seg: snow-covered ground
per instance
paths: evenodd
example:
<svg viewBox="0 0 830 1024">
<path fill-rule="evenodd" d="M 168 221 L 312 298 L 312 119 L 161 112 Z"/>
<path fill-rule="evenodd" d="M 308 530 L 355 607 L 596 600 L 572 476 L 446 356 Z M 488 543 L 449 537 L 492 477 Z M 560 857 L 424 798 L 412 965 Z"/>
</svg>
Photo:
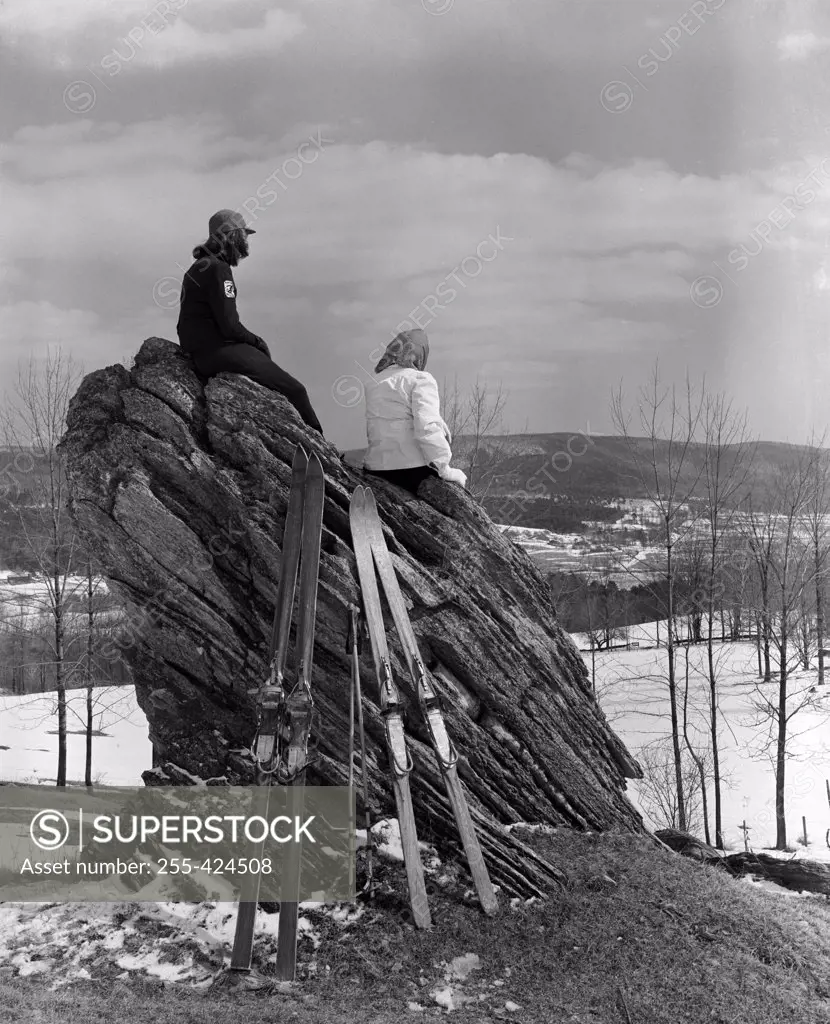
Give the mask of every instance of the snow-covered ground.
<svg viewBox="0 0 830 1024">
<path fill-rule="evenodd" d="M 740 824 L 746 819 L 754 849 L 775 845 L 773 764 L 761 749 L 770 725 L 759 724 L 752 702 L 758 698 L 755 647 L 750 643 L 715 645 L 719 668 L 722 721 L 720 733 L 724 802 L 723 817 L 726 840 L 737 849 L 744 848 Z M 637 749 L 658 738 L 670 736 L 665 647 L 655 648 L 655 624 L 629 627 L 629 640 L 653 646 L 632 650 L 619 649 L 596 654 L 597 687 L 601 704 L 613 728 L 636 757 Z M 824 838 L 830 822 L 825 780 L 830 778 L 830 683 L 817 708 L 804 710 L 793 719 L 786 783 L 786 806 L 789 844 L 804 853 L 798 839 L 802 831 L 802 816 L 806 816 L 810 856 L 830 857 Z M 96 735 L 93 741 L 93 778 L 101 784 L 142 786 L 141 773 L 153 764 L 146 717 L 138 707 L 132 686 L 96 689 Z M 0 780 L 54 783 L 57 762 L 57 738 L 54 694 L 0 697 Z M 85 756 L 85 692 L 76 691 L 69 697 L 68 779 L 83 781 Z M 705 721 L 701 712 L 707 696 L 704 645 L 689 646 L 691 700 L 697 710 L 689 722 L 699 735 Z M 816 673 L 793 673 L 792 690 L 808 689 Z M 686 646 L 678 649 L 678 678 L 684 678 Z M 776 684 L 761 684 L 761 692 L 775 699 Z M 629 782 L 630 794 L 639 807 L 639 785 Z M 573 634 L 577 645 L 584 650 L 588 642 L 583 635 Z M 591 655 L 582 653 L 589 667 Z"/>
<path fill-rule="evenodd" d="M 142 786 L 141 773 L 152 767 L 152 747 L 148 737 L 148 723 L 136 700 L 133 686 L 97 688 L 94 692 L 95 707 L 94 724 L 97 734 L 93 739 L 92 775 L 95 781 L 109 785 Z M 0 781 L 54 783 L 57 769 L 58 743 L 55 693 L 40 695 L 0 696 Z M 86 691 L 74 690 L 68 693 L 67 778 L 71 781 L 84 781 L 85 753 Z"/>
<path fill-rule="evenodd" d="M 735 850 L 744 849 L 740 826 L 745 819 L 752 849 L 758 850 L 775 845 L 774 768 L 769 753 L 764 753 L 770 734 L 770 724 L 752 706 L 762 697 L 777 701 L 777 682 L 758 685 L 756 648 L 753 643 L 716 643 L 715 654 L 719 680 L 721 719 L 719 733 L 723 787 L 723 824 L 725 841 Z M 830 683 L 812 694 L 818 705 L 801 711 L 790 720 L 790 739 L 785 784 L 785 805 L 788 844 L 802 857 L 830 860 L 825 838 L 830 825 L 830 812 L 825 781 L 830 778 Z M 603 709 L 615 731 L 635 757 L 640 747 L 670 735 L 666 648 L 643 648 L 596 653 L 597 692 Z M 690 733 L 705 747 L 703 711 L 708 697 L 705 645 L 680 646 L 677 655 L 677 679 L 684 685 L 687 650 L 689 655 L 690 703 L 695 710 L 689 717 Z M 810 690 L 818 675 L 814 670 L 793 672 L 789 691 L 794 694 Z M 629 628 L 630 641 L 653 645 L 657 636 L 654 624 Z M 629 782 L 629 793 L 641 812 L 639 783 Z M 802 817 L 806 817 L 809 846 L 801 846 Z M 588 643 L 583 635 L 573 635 L 578 646 L 584 650 Z M 665 643 L 665 626 L 661 623 L 661 641 Z M 582 653 L 590 670 L 590 654 Z M 710 822 L 712 826 L 712 802 L 710 793 Z"/>
<path fill-rule="evenodd" d="M 0 964 L 13 967 L 20 977 L 43 974 L 52 989 L 90 978 L 112 982 L 138 975 L 170 982 L 186 982 L 196 987 L 209 987 L 217 972 L 229 965 L 238 906 L 234 903 L 131 902 L 125 893 L 125 902 L 97 903 L 92 901 L 56 904 L 10 903 L 0 904 Z M 258 910 L 256 924 L 257 939 L 275 945 L 280 914 Z M 322 904 L 304 904 L 298 923 L 299 939 L 319 947 L 320 939 L 313 921 L 306 914 L 311 909 L 322 909 Z M 323 911 L 345 927 L 363 914 L 363 908 L 332 904 Z"/>
<path fill-rule="evenodd" d="M 597 533 L 555 533 L 543 528 L 499 525 L 497 529 L 526 551 L 543 572 L 565 572 L 592 573 L 595 578 L 613 581 L 618 587 L 628 588 L 658 577 L 662 573 L 665 560 L 665 552 L 656 547 L 648 547 L 632 537 L 626 537 L 626 531 L 632 528 L 631 522 L 621 526 L 614 524 L 600 524 L 616 527 L 618 536 L 609 535 L 601 539 Z"/>
</svg>

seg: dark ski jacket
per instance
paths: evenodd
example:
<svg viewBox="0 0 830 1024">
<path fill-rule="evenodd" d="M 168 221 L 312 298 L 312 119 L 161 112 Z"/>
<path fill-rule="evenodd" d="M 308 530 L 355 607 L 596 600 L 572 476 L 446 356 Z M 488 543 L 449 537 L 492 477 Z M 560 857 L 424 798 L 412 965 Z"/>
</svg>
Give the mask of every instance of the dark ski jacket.
<svg viewBox="0 0 830 1024">
<path fill-rule="evenodd" d="M 245 343 L 267 352 L 267 347 L 263 339 L 249 331 L 240 321 L 236 306 L 236 287 L 229 264 L 203 249 L 198 251 L 196 260 L 185 275 L 182 284 L 177 332 L 182 349 L 187 353 L 206 352 L 228 344 Z"/>
</svg>

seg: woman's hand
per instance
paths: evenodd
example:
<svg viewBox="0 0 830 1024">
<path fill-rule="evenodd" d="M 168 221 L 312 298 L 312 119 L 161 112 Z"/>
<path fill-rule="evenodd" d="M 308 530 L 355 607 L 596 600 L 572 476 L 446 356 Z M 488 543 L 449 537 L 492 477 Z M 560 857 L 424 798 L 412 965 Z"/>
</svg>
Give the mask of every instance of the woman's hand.
<svg viewBox="0 0 830 1024">
<path fill-rule="evenodd" d="M 448 482 L 460 483 L 461 486 L 466 488 L 467 478 L 463 471 L 459 469 L 450 467 L 448 463 L 440 462 L 433 462 L 431 465 L 436 469 L 440 478 Z"/>
</svg>

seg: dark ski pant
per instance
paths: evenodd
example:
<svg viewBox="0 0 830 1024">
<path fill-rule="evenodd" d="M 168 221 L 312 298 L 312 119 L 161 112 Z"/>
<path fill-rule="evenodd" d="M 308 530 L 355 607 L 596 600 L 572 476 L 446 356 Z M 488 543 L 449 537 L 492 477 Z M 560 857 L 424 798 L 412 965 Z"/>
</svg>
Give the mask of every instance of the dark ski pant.
<svg viewBox="0 0 830 1024">
<path fill-rule="evenodd" d="M 274 362 L 268 355 L 251 345 L 243 343 L 235 343 L 204 352 L 190 353 L 199 374 L 209 377 L 222 372 L 232 372 L 247 376 L 258 383 L 285 396 L 297 410 L 305 423 L 322 434 L 322 427 L 312 407 L 305 387 Z"/>
<path fill-rule="evenodd" d="M 405 469 L 381 471 L 371 470 L 367 471 L 409 491 L 417 496 L 418 488 L 423 481 L 431 476 L 438 476 L 437 471 L 428 465 Z"/>
</svg>

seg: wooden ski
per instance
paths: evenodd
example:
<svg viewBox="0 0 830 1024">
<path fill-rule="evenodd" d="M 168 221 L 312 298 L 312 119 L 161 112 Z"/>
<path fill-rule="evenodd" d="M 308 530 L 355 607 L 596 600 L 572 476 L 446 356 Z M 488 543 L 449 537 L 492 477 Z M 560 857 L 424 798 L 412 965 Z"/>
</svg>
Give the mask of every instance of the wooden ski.
<svg viewBox="0 0 830 1024">
<path fill-rule="evenodd" d="M 410 675 L 415 686 L 431 743 L 435 752 L 481 906 L 486 914 L 495 914 L 498 904 L 471 817 L 468 804 L 457 771 L 458 754 L 448 734 L 439 700 L 422 660 L 393 564 L 383 534 L 374 496 L 370 489 L 364 488 L 363 517 L 368 526 L 372 554 L 402 646 Z"/>
<path fill-rule="evenodd" d="M 413 923 L 420 929 L 431 928 L 431 922 L 423 870 L 418 849 L 418 841 L 409 780 L 411 764 L 405 738 L 401 702 L 392 676 L 379 593 L 371 549 L 371 528 L 365 497 L 366 489 L 359 486 L 353 493 L 350 504 L 350 524 L 366 618 L 379 689 L 381 714 L 384 720 L 388 756 L 392 772 L 392 783 L 400 829 Z"/>
<path fill-rule="evenodd" d="M 314 453 L 309 460 L 305 481 L 300 564 L 299 607 L 296 648 L 297 656 L 297 683 L 285 703 L 285 721 L 287 729 L 287 745 L 278 768 L 278 778 L 281 784 L 292 787 L 287 812 L 289 816 L 301 816 L 303 809 L 303 792 L 308 761 L 308 745 L 316 715 L 311 689 L 313 654 L 324 495 L 324 472 L 318 457 Z M 294 981 L 296 967 L 300 883 L 301 879 L 301 842 L 287 844 L 282 890 L 290 895 L 280 903 L 276 973 L 279 981 Z"/>
<path fill-rule="evenodd" d="M 280 575 L 269 649 L 270 673 L 268 680 L 254 691 L 257 695 L 257 731 L 253 746 L 257 769 L 256 784 L 270 786 L 276 767 L 277 736 L 285 698 L 284 682 L 291 622 L 298 569 L 303 518 L 304 493 L 308 461 L 305 451 L 298 445 L 292 462 L 291 485 L 283 534 Z M 230 969 L 239 972 L 250 971 L 260 883 L 259 875 L 246 875 L 242 899 L 239 905 Z M 270 794 L 266 794 L 265 815 Z"/>
</svg>

